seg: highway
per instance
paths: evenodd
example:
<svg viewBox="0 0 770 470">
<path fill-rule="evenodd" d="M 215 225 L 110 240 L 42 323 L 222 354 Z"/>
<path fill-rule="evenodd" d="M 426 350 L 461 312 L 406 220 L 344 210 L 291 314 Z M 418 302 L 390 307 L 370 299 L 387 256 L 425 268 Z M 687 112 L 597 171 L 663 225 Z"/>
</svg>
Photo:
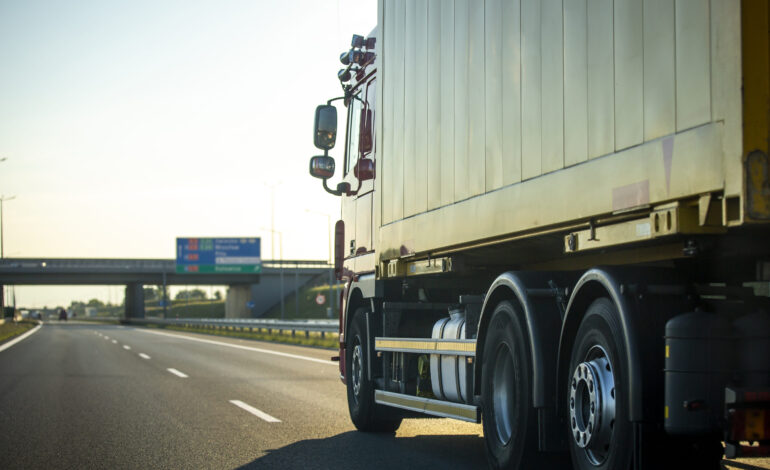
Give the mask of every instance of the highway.
<svg viewBox="0 0 770 470">
<path fill-rule="evenodd" d="M 112 325 L 47 323 L 36 333 L 0 353 L 0 468 L 375 468 L 487 468 L 480 425 L 441 419 L 409 419 L 394 436 L 357 433 L 348 418 L 344 386 L 339 381 L 337 363 L 329 361 L 331 351 L 251 341 Z M 770 468 L 752 463 L 729 468 Z"/>
<path fill-rule="evenodd" d="M 357 433 L 348 419 L 344 385 L 339 380 L 337 363 L 329 361 L 332 351 L 208 336 L 107 325 L 47 323 L 34 334 L 0 354 L 0 468 L 352 468 L 434 467 L 475 468 L 486 466 L 480 426 L 449 420 L 407 420 L 395 436 Z M 231 402 L 236 401 L 265 415 L 260 417 Z M 183 338 L 200 338 L 208 343 Z"/>
</svg>

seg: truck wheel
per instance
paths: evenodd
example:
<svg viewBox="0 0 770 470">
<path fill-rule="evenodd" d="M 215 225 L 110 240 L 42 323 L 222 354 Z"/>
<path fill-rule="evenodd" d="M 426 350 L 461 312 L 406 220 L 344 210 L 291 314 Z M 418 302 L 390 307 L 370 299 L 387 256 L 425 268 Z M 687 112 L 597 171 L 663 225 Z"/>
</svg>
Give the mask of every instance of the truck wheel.
<svg viewBox="0 0 770 470">
<path fill-rule="evenodd" d="M 495 308 L 488 329 L 483 352 L 482 377 L 483 428 L 489 463 L 492 468 L 499 469 L 534 468 L 530 465 L 536 446 L 536 422 L 532 403 L 530 378 L 532 371 L 528 336 L 514 305 L 508 301 L 503 301 Z"/>
<path fill-rule="evenodd" d="M 568 382 L 567 401 L 569 435 L 568 439 L 572 460 L 576 470 L 627 470 L 631 463 L 633 444 L 632 428 L 628 418 L 626 354 L 623 347 L 622 334 L 615 305 L 607 298 L 599 298 L 591 304 L 579 327 L 571 354 Z"/>
<path fill-rule="evenodd" d="M 353 423 L 358 430 L 368 432 L 394 432 L 400 426 L 402 418 L 387 417 L 388 413 L 393 414 L 395 410 L 376 405 L 374 401 L 374 387 L 368 376 L 368 339 L 366 333 L 366 321 L 365 317 L 367 310 L 359 307 L 355 312 L 352 322 L 346 348 L 347 397 L 350 416 Z"/>
</svg>

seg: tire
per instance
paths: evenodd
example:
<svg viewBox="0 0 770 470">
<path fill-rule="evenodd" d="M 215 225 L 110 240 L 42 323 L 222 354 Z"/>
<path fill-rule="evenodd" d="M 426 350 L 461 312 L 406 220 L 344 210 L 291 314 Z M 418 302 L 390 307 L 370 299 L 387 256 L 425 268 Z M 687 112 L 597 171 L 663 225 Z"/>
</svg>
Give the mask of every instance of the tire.
<svg viewBox="0 0 770 470">
<path fill-rule="evenodd" d="M 483 426 L 489 466 L 494 469 L 537 468 L 531 465 L 537 448 L 536 421 L 531 394 L 531 382 L 532 370 L 528 336 L 517 308 L 510 301 L 503 301 L 495 308 L 488 329 L 483 351 L 482 378 Z"/>
<path fill-rule="evenodd" d="M 628 392 L 625 387 L 628 382 L 627 357 L 623 344 L 623 337 L 615 305 L 607 298 L 599 298 L 590 305 L 579 327 L 572 350 L 567 379 L 568 441 L 574 470 L 626 470 L 630 468 L 634 445 L 632 427 L 628 419 L 629 413 Z"/>
<path fill-rule="evenodd" d="M 352 422 L 359 431 L 370 432 L 395 432 L 401 424 L 402 418 L 391 416 L 397 412 L 392 408 L 376 405 L 374 401 L 374 385 L 368 377 L 368 339 L 366 333 L 366 309 L 360 308 L 355 311 L 351 324 L 346 349 L 346 364 L 348 408 Z"/>
</svg>

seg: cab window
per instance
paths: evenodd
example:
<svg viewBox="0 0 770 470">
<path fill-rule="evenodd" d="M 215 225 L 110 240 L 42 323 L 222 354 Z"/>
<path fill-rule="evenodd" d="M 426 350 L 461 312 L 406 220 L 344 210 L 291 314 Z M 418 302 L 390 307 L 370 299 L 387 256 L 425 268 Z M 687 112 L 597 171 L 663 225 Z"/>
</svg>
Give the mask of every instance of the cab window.
<svg viewBox="0 0 770 470">
<path fill-rule="evenodd" d="M 361 116 L 361 112 L 363 108 L 363 104 L 361 101 L 361 93 L 357 93 L 351 100 L 349 107 L 349 116 L 347 133 L 348 139 L 346 151 L 346 156 L 345 175 L 352 170 L 359 156 L 359 145 Z"/>
<path fill-rule="evenodd" d="M 361 114 L 360 148 L 361 156 L 373 158 L 372 152 L 374 148 L 374 118 L 373 111 L 376 100 L 376 81 L 372 80 L 367 86 L 366 104 L 364 109 Z"/>
</svg>

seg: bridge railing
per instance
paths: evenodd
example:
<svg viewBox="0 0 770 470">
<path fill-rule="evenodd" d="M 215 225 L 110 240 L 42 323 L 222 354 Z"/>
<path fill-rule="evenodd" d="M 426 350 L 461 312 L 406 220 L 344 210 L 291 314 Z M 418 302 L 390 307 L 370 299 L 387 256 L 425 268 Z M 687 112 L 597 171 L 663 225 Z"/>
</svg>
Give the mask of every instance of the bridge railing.
<svg viewBox="0 0 770 470">
<path fill-rule="evenodd" d="M 196 319 L 191 318 L 165 319 L 144 318 L 146 319 L 129 319 L 124 321 L 133 324 L 171 325 L 198 328 L 221 329 L 232 329 L 244 331 L 255 331 L 259 332 L 263 330 L 268 333 L 290 331 L 293 337 L 298 332 L 304 332 L 306 337 L 312 332 L 320 332 L 322 338 L 328 333 L 338 333 L 338 320 L 316 320 L 286 321 L 266 319 Z"/>
<path fill-rule="evenodd" d="M 122 271 L 175 272 L 176 266 L 176 261 L 167 259 L 79 259 L 53 258 L 41 259 L 37 258 L 5 258 L 0 260 L 0 269 L 11 270 L 35 270 L 54 271 L 61 270 L 70 271 L 74 270 L 99 271 Z M 285 269 L 314 268 L 329 268 L 334 267 L 325 260 L 278 260 L 262 259 L 262 268 Z"/>
</svg>

